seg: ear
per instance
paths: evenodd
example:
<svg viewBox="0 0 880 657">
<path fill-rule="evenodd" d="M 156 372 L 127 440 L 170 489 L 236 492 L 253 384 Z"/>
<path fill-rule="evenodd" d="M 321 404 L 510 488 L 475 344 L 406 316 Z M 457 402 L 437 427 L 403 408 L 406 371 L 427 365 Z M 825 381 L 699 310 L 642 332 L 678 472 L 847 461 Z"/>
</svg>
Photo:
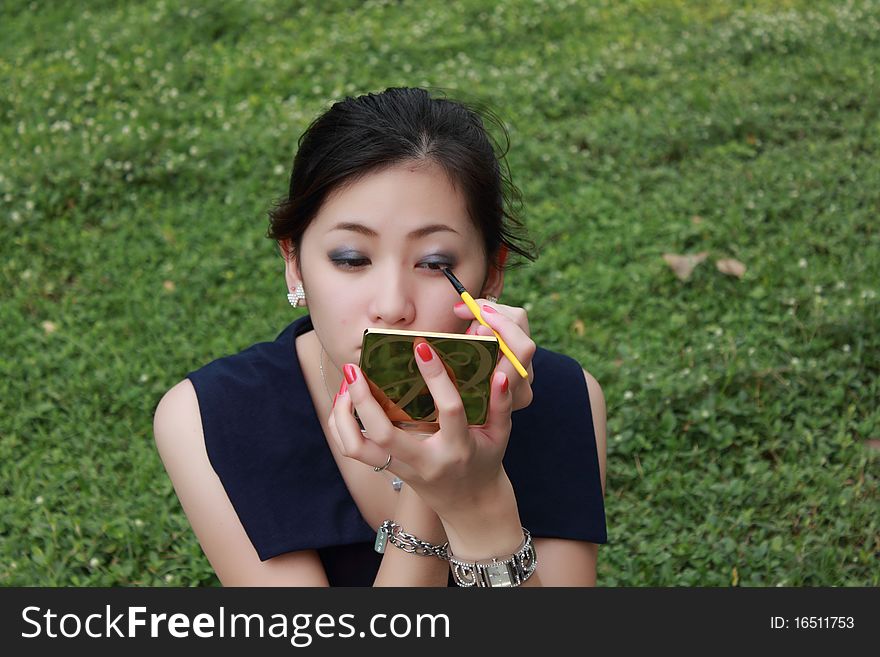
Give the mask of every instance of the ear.
<svg viewBox="0 0 880 657">
<path fill-rule="evenodd" d="M 299 260 L 298 256 L 293 253 L 292 243 L 288 240 L 282 240 L 278 242 L 281 253 L 285 261 L 285 278 L 288 289 L 291 293 L 296 288 L 298 284 L 303 282 L 301 273 Z"/>
<path fill-rule="evenodd" d="M 490 266 L 488 270 L 480 293 L 480 297 L 486 297 L 488 294 L 500 299 L 503 290 L 504 278 L 504 269 L 499 270 L 494 266 Z M 495 260 L 500 268 L 506 260 L 507 250 L 506 245 L 502 245 Z"/>
</svg>

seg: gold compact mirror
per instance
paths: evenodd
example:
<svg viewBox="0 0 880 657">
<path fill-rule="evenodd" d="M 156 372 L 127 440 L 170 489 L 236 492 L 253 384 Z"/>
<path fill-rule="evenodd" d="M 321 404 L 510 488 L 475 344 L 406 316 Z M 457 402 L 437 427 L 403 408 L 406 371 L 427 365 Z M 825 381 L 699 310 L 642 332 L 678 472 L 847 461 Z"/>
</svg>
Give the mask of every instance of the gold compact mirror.
<svg viewBox="0 0 880 657">
<path fill-rule="evenodd" d="M 441 360 L 461 396 L 469 425 L 483 425 L 488 417 L 491 377 L 498 360 L 499 344 L 496 337 L 436 332 L 423 332 L 368 328 L 364 330 L 359 366 L 367 378 L 374 396 L 394 425 L 418 436 L 425 437 L 437 432 L 440 428 L 434 401 L 415 360 L 414 346 L 421 341 L 427 341 Z M 355 409 L 355 416 L 363 434 L 365 430 Z"/>
</svg>

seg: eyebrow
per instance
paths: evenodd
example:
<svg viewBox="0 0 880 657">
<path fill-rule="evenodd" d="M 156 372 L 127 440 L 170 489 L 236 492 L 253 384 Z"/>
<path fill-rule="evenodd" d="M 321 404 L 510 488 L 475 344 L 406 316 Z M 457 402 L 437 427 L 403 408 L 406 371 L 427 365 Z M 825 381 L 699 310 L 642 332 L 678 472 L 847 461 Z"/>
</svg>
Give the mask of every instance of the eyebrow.
<svg viewBox="0 0 880 657">
<path fill-rule="evenodd" d="M 416 240 L 436 232 L 442 232 L 446 231 L 460 234 L 452 228 L 443 224 L 430 224 L 410 232 L 407 236 L 407 240 Z M 354 222 L 341 222 L 332 227 L 329 232 L 335 230 L 344 230 L 356 232 L 364 235 L 368 237 L 377 237 L 378 233 L 365 225 Z"/>
</svg>

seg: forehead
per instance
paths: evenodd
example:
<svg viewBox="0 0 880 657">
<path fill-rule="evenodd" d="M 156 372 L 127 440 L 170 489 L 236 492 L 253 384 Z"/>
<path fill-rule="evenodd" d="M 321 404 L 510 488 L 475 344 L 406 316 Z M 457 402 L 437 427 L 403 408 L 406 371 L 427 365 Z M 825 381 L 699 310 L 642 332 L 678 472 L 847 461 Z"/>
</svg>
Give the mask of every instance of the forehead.
<svg viewBox="0 0 880 657">
<path fill-rule="evenodd" d="M 330 232 L 340 222 L 360 223 L 383 237 L 389 231 L 400 236 L 431 224 L 442 224 L 451 228 L 461 236 L 471 236 L 475 230 L 467 211 L 466 199 L 453 185 L 442 169 L 433 164 L 408 163 L 387 168 L 367 175 L 336 190 L 328 196 L 315 219 L 315 228 L 322 233 Z M 370 231 L 362 231 L 368 238 Z M 454 236 L 452 232 L 444 231 L 447 235 Z"/>
</svg>

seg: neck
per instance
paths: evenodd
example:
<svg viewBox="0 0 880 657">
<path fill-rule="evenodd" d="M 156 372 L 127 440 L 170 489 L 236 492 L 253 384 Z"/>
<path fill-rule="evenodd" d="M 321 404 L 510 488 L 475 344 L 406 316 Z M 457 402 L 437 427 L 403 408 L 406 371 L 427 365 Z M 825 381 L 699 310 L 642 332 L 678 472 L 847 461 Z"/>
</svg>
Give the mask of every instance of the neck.
<svg viewBox="0 0 880 657">
<path fill-rule="evenodd" d="M 325 391 L 331 404 L 333 399 L 341 387 L 343 379 L 343 373 L 334 365 L 318 340 L 316 339 L 317 344 L 319 376 L 322 376 L 322 380 L 325 387 Z M 321 374 L 322 364 L 323 362 L 323 375 Z"/>
</svg>

